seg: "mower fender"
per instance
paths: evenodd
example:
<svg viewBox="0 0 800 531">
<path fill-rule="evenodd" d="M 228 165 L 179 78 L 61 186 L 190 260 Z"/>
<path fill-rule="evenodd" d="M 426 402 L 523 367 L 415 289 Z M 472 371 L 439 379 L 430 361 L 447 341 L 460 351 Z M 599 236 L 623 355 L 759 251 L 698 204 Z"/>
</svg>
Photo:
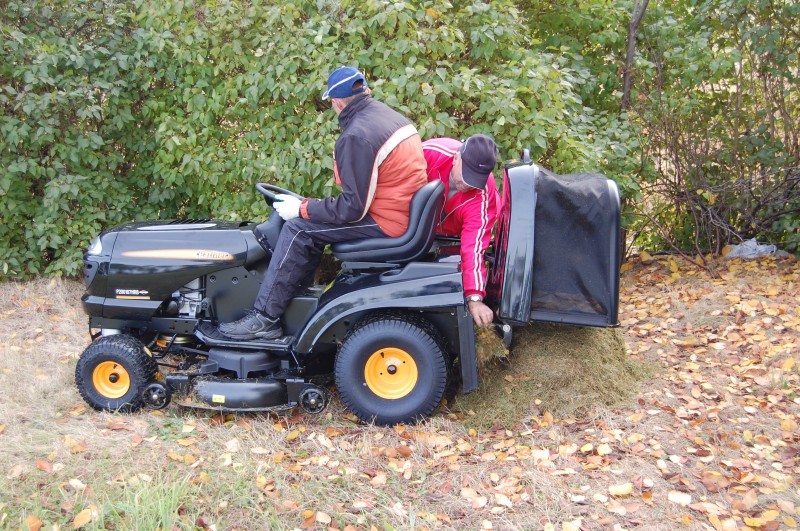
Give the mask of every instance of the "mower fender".
<svg viewBox="0 0 800 531">
<path fill-rule="evenodd" d="M 426 309 L 455 308 L 464 304 L 462 277 L 456 263 L 411 263 L 403 268 L 379 273 L 342 273 L 329 290 L 321 297 L 319 308 L 297 337 L 296 352 L 303 354 L 310 353 L 314 347 L 334 325 L 351 320 L 357 315 L 384 309 L 399 309 L 422 310 Z M 350 328 L 354 323 L 348 323 L 346 328 Z"/>
</svg>

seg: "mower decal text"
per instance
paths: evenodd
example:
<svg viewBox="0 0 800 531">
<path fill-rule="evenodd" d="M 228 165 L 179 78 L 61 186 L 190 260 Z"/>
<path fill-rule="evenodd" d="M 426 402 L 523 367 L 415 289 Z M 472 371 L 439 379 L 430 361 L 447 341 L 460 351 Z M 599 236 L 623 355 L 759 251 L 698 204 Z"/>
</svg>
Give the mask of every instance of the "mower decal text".
<svg viewBox="0 0 800 531">
<path fill-rule="evenodd" d="M 146 300 L 150 299 L 148 291 L 143 289 L 126 289 L 117 288 L 115 291 L 116 298 L 123 299 Z"/>
<path fill-rule="evenodd" d="M 232 261 L 235 257 L 228 252 L 215 250 L 201 249 L 153 249 L 155 250 L 127 251 L 122 253 L 123 256 L 137 258 L 181 259 L 186 260 L 209 260 Z"/>
<path fill-rule="evenodd" d="M 225 397 L 226 396 L 222 395 L 213 394 L 212 397 L 212 402 L 215 403 L 225 403 Z"/>
</svg>

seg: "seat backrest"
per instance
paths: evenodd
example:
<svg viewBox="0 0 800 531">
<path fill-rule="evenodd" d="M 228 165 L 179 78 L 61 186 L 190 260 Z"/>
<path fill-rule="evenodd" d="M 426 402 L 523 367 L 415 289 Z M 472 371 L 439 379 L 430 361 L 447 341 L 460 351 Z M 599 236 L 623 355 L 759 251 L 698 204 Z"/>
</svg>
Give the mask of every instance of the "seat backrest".
<svg viewBox="0 0 800 531">
<path fill-rule="evenodd" d="M 404 264 L 418 259 L 428 252 L 433 242 L 435 225 L 444 200 L 444 183 L 439 179 L 429 182 L 417 191 L 412 198 L 410 206 L 409 226 L 403 234 L 395 238 L 373 238 L 336 243 L 331 248 L 335 257 L 341 261 L 354 262 L 383 262 L 397 264 Z"/>
</svg>

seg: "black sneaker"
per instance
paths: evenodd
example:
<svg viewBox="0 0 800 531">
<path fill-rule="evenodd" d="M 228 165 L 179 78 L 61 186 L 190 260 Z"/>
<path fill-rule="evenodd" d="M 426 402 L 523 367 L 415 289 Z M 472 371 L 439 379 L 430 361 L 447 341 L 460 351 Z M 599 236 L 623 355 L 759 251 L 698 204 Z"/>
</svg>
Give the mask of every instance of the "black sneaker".
<svg viewBox="0 0 800 531">
<path fill-rule="evenodd" d="M 219 331 L 228 338 L 236 340 L 275 339 L 283 337 L 283 331 L 279 319 L 271 320 L 257 310 L 251 310 L 242 318 L 236 321 L 229 323 L 223 323 L 219 325 Z"/>
</svg>

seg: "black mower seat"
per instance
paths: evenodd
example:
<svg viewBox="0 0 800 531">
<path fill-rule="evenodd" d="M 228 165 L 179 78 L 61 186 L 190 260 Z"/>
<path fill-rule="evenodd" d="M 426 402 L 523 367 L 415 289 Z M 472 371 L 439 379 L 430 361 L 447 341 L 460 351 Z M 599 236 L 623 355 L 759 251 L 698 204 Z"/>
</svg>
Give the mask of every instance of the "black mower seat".
<svg viewBox="0 0 800 531">
<path fill-rule="evenodd" d="M 343 262 L 361 262 L 405 264 L 421 257 L 430 250 L 434 237 L 434 230 L 437 218 L 444 200 L 444 183 L 437 179 L 426 184 L 415 193 L 411 201 L 409 225 L 405 233 L 395 238 L 372 238 L 335 243 L 331 247 L 333 254 L 337 259 Z"/>
</svg>

